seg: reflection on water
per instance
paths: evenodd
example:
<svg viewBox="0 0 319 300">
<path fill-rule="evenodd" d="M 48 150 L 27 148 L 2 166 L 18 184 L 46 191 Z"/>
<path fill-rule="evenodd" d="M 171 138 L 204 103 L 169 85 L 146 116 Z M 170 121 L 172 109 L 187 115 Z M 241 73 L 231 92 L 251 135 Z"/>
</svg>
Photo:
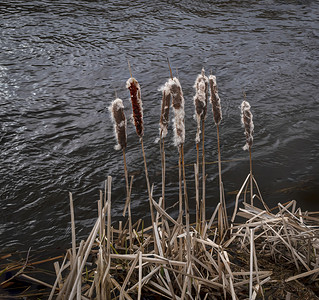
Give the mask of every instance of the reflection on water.
<svg viewBox="0 0 319 300">
<path fill-rule="evenodd" d="M 125 191 L 121 153 L 115 151 L 112 125 L 106 108 L 114 98 L 115 92 L 124 100 L 127 115 L 131 115 L 128 91 L 124 85 L 129 76 L 127 57 L 131 62 L 133 73 L 141 85 L 144 108 L 145 134 L 144 140 L 151 182 L 154 186 L 154 195 L 157 200 L 161 192 L 159 146 L 153 142 L 157 137 L 161 95 L 158 90 L 165 82 L 169 75 L 166 58 L 170 58 L 173 71 L 181 81 L 186 103 L 186 136 L 185 154 L 188 189 L 192 209 L 194 213 L 194 187 L 193 164 L 196 158 L 193 98 L 194 94 L 193 84 L 202 67 L 213 71 L 217 76 L 224 118 L 221 125 L 221 142 L 223 165 L 223 179 L 230 208 L 235 198 L 233 192 L 240 187 L 248 172 L 248 155 L 241 148 L 244 144 L 243 130 L 240 126 L 239 109 L 244 89 L 252 106 L 255 126 L 255 142 L 253 150 L 253 162 L 254 172 L 265 199 L 270 205 L 294 199 L 305 209 L 318 209 L 319 136 L 318 131 L 318 29 L 319 5 L 316 1 L 219 1 L 213 4 L 209 1 L 174 1 L 134 1 L 69 1 L 2 1 L 0 5 L 1 44 L 0 61 L 0 148 L 1 154 L 0 185 L 1 216 L 0 238 L 4 246 L 3 250 L 68 246 L 70 241 L 68 191 L 74 192 L 78 237 L 85 237 L 94 221 L 99 193 L 108 174 L 113 176 L 113 220 L 119 220 L 123 208 Z M 148 214 L 148 203 L 140 145 L 134 129 L 130 123 L 128 138 L 127 160 L 130 173 L 135 174 L 132 201 L 135 219 Z M 210 114 L 206 122 L 207 196 L 207 210 L 212 211 L 218 201 L 218 190 L 216 158 L 216 131 Z M 171 127 L 166 144 L 167 166 L 167 205 L 172 205 L 177 201 L 178 155 L 172 141 Z"/>
</svg>

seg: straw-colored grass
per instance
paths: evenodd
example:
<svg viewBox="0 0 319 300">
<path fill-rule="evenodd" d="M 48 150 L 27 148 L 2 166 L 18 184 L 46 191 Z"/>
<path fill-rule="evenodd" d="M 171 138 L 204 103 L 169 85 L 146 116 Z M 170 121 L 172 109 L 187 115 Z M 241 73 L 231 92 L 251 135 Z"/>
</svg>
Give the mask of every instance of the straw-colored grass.
<svg viewBox="0 0 319 300">
<path fill-rule="evenodd" d="M 292 281 L 305 279 L 309 282 L 315 282 L 319 273 L 318 241 L 319 227 L 319 215 L 309 215 L 296 208 L 296 202 L 292 201 L 284 205 L 279 204 L 277 212 L 272 212 L 244 203 L 234 217 L 242 222 L 232 222 L 229 231 L 229 238 L 218 243 L 217 219 L 211 221 L 204 237 L 192 226 L 188 227 L 180 220 L 175 220 L 164 211 L 160 204 L 154 205 L 158 218 L 164 216 L 169 225 L 172 235 L 164 230 L 164 224 L 160 222 L 156 224 L 154 233 L 151 226 L 141 230 L 139 221 L 132 227 L 135 234 L 132 247 L 133 253 L 128 253 L 124 244 L 130 241 L 129 232 L 126 227 L 117 228 L 115 224 L 111 226 L 111 177 L 108 181 L 108 199 L 99 216 L 87 240 L 82 242 L 76 253 L 77 260 L 81 261 L 78 268 L 72 269 L 72 263 L 75 259 L 71 250 L 67 259 L 69 267 L 58 273 L 51 295 L 56 295 L 58 299 L 73 299 L 80 292 L 82 298 L 104 299 L 102 295 L 108 287 L 110 299 L 140 299 L 142 295 L 158 295 L 168 299 L 220 299 L 224 297 L 231 299 L 238 299 L 263 297 L 270 282 L 278 282 L 272 268 L 272 264 L 281 264 L 291 271 L 285 280 L 287 284 Z M 107 236 L 100 236 L 99 231 L 101 222 L 106 224 Z M 96 262 L 91 267 L 85 263 L 89 260 Z M 159 254 L 154 253 L 155 243 Z M 102 246 L 104 239 L 106 246 Z"/>
</svg>

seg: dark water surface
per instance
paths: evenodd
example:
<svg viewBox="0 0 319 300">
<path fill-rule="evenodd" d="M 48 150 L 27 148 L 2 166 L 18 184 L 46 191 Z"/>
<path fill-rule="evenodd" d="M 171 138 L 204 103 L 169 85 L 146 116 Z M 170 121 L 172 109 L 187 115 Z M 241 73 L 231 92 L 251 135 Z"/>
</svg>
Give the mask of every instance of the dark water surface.
<svg viewBox="0 0 319 300">
<path fill-rule="evenodd" d="M 318 85 L 319 71 L 319 1 L 117 1 L 10 1 L 2 0 L 0 4 L 0 190 L 0 237 L 2 252 L 31 247 L 35 249 L 68 247 L 71 241 L 68 191 L 73 192 L 78 237 L 85 237 L 95 221 L 99 191 L 108 175 L 113 175 L 113 220 L 119 220 L 124 203 L 125 187 L 121 152 L 115 151 L 112 125 L 106 108 L 114 98 L 115 91 L 124 100 L 127 116 L 131 114 L 128 90 L 124 87 L 129 74 L 127 59 L 131 62 L 133 74 L 141 84 L 144 108 L 145 136 L 144 141 L 150 176 L 156 201 L 161 192 L 159 145 L 153 142 L 157 139 L 161 94 L 157 89 L 164 84 L 169 75 L 166 58 L 170 58 L 174 73 L 178 75 L 183 88 L 186 104 L 186 129 L 185 160 L 192 214 L 195 208 L 193 165 L 196 159 L 195 136 L 196 124 L 193 118 L 193 85 L 197 75 L 203 67 L 217 75 L 224 118 L 220 127 L 223 165 L 223 179 L 229 208 L 233 205 L 235 195 L 249 171 L 248 153 L 242 150 L 245 140 L 238 107 L 243 99 L 241 91 L 245 90 L 254 115 L 255 130 L 253 152 L 254 173 L 264 197 L 269 206 L 295 199 L 303 209 L 319 210 L 319 107 Z M 144 217 L 149 211 L 140 145 L 133 126 L 129 123 L 127 157 L 129 172 L 135 174 L 132 198 L 133 218 Z M 206 123 L 207 187 L 207 210 L 209 215 L 218 202 L 217 164 L 213 163 L 217 158 L 216 145 L 216 130 L 210 113 Z M 178 200 L 178 153 L 172 142 L 173 133 L 170 127 L 166 144 L 167 164 L 167 201 L 170 206 Z"/>
</svg>

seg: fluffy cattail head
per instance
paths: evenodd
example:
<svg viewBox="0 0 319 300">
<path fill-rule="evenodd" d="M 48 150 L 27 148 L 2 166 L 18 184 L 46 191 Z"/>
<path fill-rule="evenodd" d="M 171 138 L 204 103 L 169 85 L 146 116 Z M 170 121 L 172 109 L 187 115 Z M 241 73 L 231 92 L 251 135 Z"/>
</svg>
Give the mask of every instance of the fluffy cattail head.
<svg viewBox="0 0 319 300">
<path fill-rule="evenodd" d="M 134 124 L 136 128 L 136 132 L 139 137 L 142 138 L 144 133 L 143 116 L 143 110 L 141 96 L 141 91 L 140 86 L 138 82 L 135 78 L 132 77 L 127 80 L 126 87 L 129 89 L 130 93 L 132 106 L 133 114 L 133 118 Z"/>
<path fill-rule="evenodd" d="M 161 137 L 166 137 L 167 133 L 167 129 L 169 121 L 169 110 L 171 98 L 170 89 L 169 83 L 167 81 L 164 86 L 161 90 L 162 90 L 162 104 L 161 108 L 160 127 L 160 134 L 163 136 Z"/>
<path fill-rule="evenodd" d="M 201 72 L 202 73 L 198 75 L 195 82 L 194 87 L 196 91 L 196 94 L 194 98 L 194 103 L 196 111 L 196 114 L 200 116 L 203 121 L 206 117 L 207 108 L 208 96 L 208 79 L 206 75 L 205 77 L 205 71 L 203 67 Z"/>
<path fill-rule="evenodd" d="M 210 98 L 212 105 L 213 115 L 215 124 L 218 125 L 219 125 L 222 119 L 222 115 L 220 99 L 218 93 L 217 83 L 216 80 L 216 76 L 212 75 L 209 76 L 210 92 Z"/>
<path fill-rule="evenodd" d="M 121 99 L 117 98 L 112 103 L 109 107 L 109 110 L 111 114 L 112 119 L 114 123 L 114 129 L 115 135 L 117 142 L 117 146 L 116 144 L 115 149 L 119 150 L 120 149 L 125 150 L 127 144 L 126 139 L 127 139 L 126 130 L 127 123 L 124 112 L 124 107 L 123 103 Z"/>
<path fill-rule="evenodd" d="M 198 143 L 200 142 L 200 126 L 201 120 L 205 120 L 207 111 L 207 106 L 208 98 L 207 100 L 208 90 L 208 79 L 205 75 L 205 71 L 203 67 L 201 74 L 197 76 L 194 86 L 196 93 L 194 97 L 195 114 L 195 118 L 197 121 L 197 132 L 195 141 Z"/>
<path fill-rule="evenodd" d="M 184 99 L 182 89 L 179 81 L 175 76 L 174 78 L 169 80 L 169 88 L 172 98 L 172 105 L 174 112 L 174 142 L 176 146 L 179 146 L 185 143 L 185 131 L 184 114 L 185 116 L 184 109 Z"/>
<path fill-rule="evenodd" d="M 253 142 L 253 137 L 254 127 L 253 120 L 253 116 L 250 110 L 250 105 L 247 101 L 243 101 L 241 105 L 241 120 L 242 124 L 245 129 L 246 143 L 244 147 L 242 148 L 245 150 L 251 149 Z"/>
</svg>

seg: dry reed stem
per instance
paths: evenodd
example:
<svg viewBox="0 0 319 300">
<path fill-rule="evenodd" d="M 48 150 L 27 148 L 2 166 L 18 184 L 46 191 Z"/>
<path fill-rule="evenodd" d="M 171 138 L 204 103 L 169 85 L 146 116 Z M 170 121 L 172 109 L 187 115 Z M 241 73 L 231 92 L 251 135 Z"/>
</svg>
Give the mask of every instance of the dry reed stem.
<svg viewBox="0 0 319 300">
<path fill-rule="evenodd" d="M 151 216 L 152 225 L 154 224 L 155 218 L 154 220 L 154 215 L 152 201 L 152 197 L 150 185 L 148 173 L 147 165 L 144 148 L 143 139 L 142 137 L 140 140 L 141 144 L 143 157 L 144 163 L 145 174 L 147 186 L 148 193 L 149 199 L 150 210 Z M 155 231 L 155 228 L 152 229 Z"/>
<path fill-rule="evenodd" d="M 73 201 L 72 194 L 70 191 L 69 193 L 70 207 L 71 219 L 71 223 L 72 241 L 72 253 L 73 257 L 75 260 L 76 254 L 76 241 L 75 224 L 74 212 Z M 75 267 L 76 266 L 76 262 L 74 259 L 73 261 L 71 261 L 71 267 Z"/>
<path fill-rule="evenodd" d="M 202 121 L 202 207 L 203 205 L 202 212 L 202 232 L 207 223 L 206 220 L 206 180 L 205 161 L 205 148 L 204 143 L 205 131 L 205 127 L 204 118 Z"/>
<path fill-rule="evenodd" d="M 132 249 L 133 242 L 132 239 L 132 235 L 133 237 L 132 230 L 132 223 L 130 199 L 130 192 L 128 176 L 127 164 L 126 163 L 125 149 L 123 149 L 123 155 L 124 171 L 125 175 L 126 191 L 126 201 L 123 213 L 123 217 L 125 215 L 126 207 L 128 207 L 128 216 L 129 228 L 130 246 L 131 251 Z"/>
<path fill-rule="evenodd" d="M 200 215 L 199 195 L 199 179 L 198 168 L 198 164 L 199 156 L 196 164 L 194 164 L 195 180 L 196 201 L 196 230 L 199 231 L 201 226 L 200 217 L 201 213 Z M 197 155 L 198 153 L 198 143 L 196 146 L 197 150 Z"/>
<path fill-rule="evenodd" d="M 188 247 L 187 236 L 187 229 L 174 230 L 180 233 L 178 237 L 182 251 L 182 257 L 177 253 L 171 254 L 174 260 L 167 258 L 163 247 L 167 247 L 167 243 L 161 243 L 160 239 L 168 236 L 160 236 L 159 231 L 155 233 L 154 240 L 158 245 L 160 256 L 151 252 L 143 254 L 137 250 L 137 254 L 128 255 L 120 254 L 110 254 L 111 264 L 118 264 L 118 259 L 130 261 L 130 273 L 125 276 L 124 280 L 131 281 L 134 288 L 124 289 L 122 284 L 122 297 L 128 299 L 128 292 L 138 295 L 143 292 L 135 289 L 143 286 L 143 290 L 152 291 L 159 295 L 164 295 L 171 298 L 175 295 L 179 299 L 201 294 L 204 288 L 212 289 L 209 292 L 220 290 L 225 296 L 234 299 L 239 295 L 246 292 L 251 294 L 251 299 L 257 298 L 257 293 L 262 292 L 261 287 L 270 280 L 271 272 L 258 270 L 257 257 L 255 246 L 257 240 L 268 239 L 268 245 L 274 248 L 282 249 L 282 245 L 289 247 L 294 247 L 294 237 L 300 235 L 300 227 L 306 233 L 315 231 L 311 228 L 303 227 L 297 224 L 301 219 L 287 213 L 288 208 L 292 208 L 296 212 L 293 204 L 289 203 L 285 206 L 280 207 L 279 213 L 275 215 L 247 204 L 240 212 L 244 212 L 248 219 L 246 223 L 232 227 L 233 237 L 223 245 L 219 245 L 208 238 L 198 238 L 198 233 L 192 229 L 191 242 L 193 249 L 199 249 L 197 253 L 191 254 L 190 259 L 186 256 Z M 236 244 L 242 240 L 243 250 L 250 252 L 250 263 L 248 269 L 238 272 L 232 270 L 235 265 L 224 245 L 230 246 L 232 242 Z M 101 298 L 107 283 L 99 274 L 92 285 L 99 289 Z M 294 255 L 299 255 L 302 261 L 308 255 L 297 253 L 309 249 L 302 247 L 294 251 Z M 151 274 L 141 278 L 141 268 Z M 168 271 L 167 275 L 158 272 L 161 266 Z M 306 277 L 317 273 L 316 266 L 313 272 L 305 273 Z M 164 209 L 158 204 L 159 209 L 157 219 Z M 286 252 L 284 256 L 292 257 L 292 253 Z M 110 278 L 110 283 L 116 287 L 116 283 Z M 137 258 L 138 262 L 132 269 L 132 265 Z M 116 270 L 115 265 L 109 271 Z M 218 274 L 220 274 L 220 283 L 218 283 Z M 100 267 L 98 274 L 104 269 Z M 252 229 L 256 234 L 250 233 Z M 150 244 L 151 233 L 148 240 Z M 251 288 L 246 288 L 248 283 Z M 194 290 L 189 287 L 190 283 Z M 133 225 L 138 226 L 139 222 Z M 280 238 L 273 231 L 277 232 Z M 291 239 L 290 244 L 287 239 Z M 298 263 L 303 263 L 298 259 Z M 102 266 L 101 261 L 98 266 Z"/>
</svg>

